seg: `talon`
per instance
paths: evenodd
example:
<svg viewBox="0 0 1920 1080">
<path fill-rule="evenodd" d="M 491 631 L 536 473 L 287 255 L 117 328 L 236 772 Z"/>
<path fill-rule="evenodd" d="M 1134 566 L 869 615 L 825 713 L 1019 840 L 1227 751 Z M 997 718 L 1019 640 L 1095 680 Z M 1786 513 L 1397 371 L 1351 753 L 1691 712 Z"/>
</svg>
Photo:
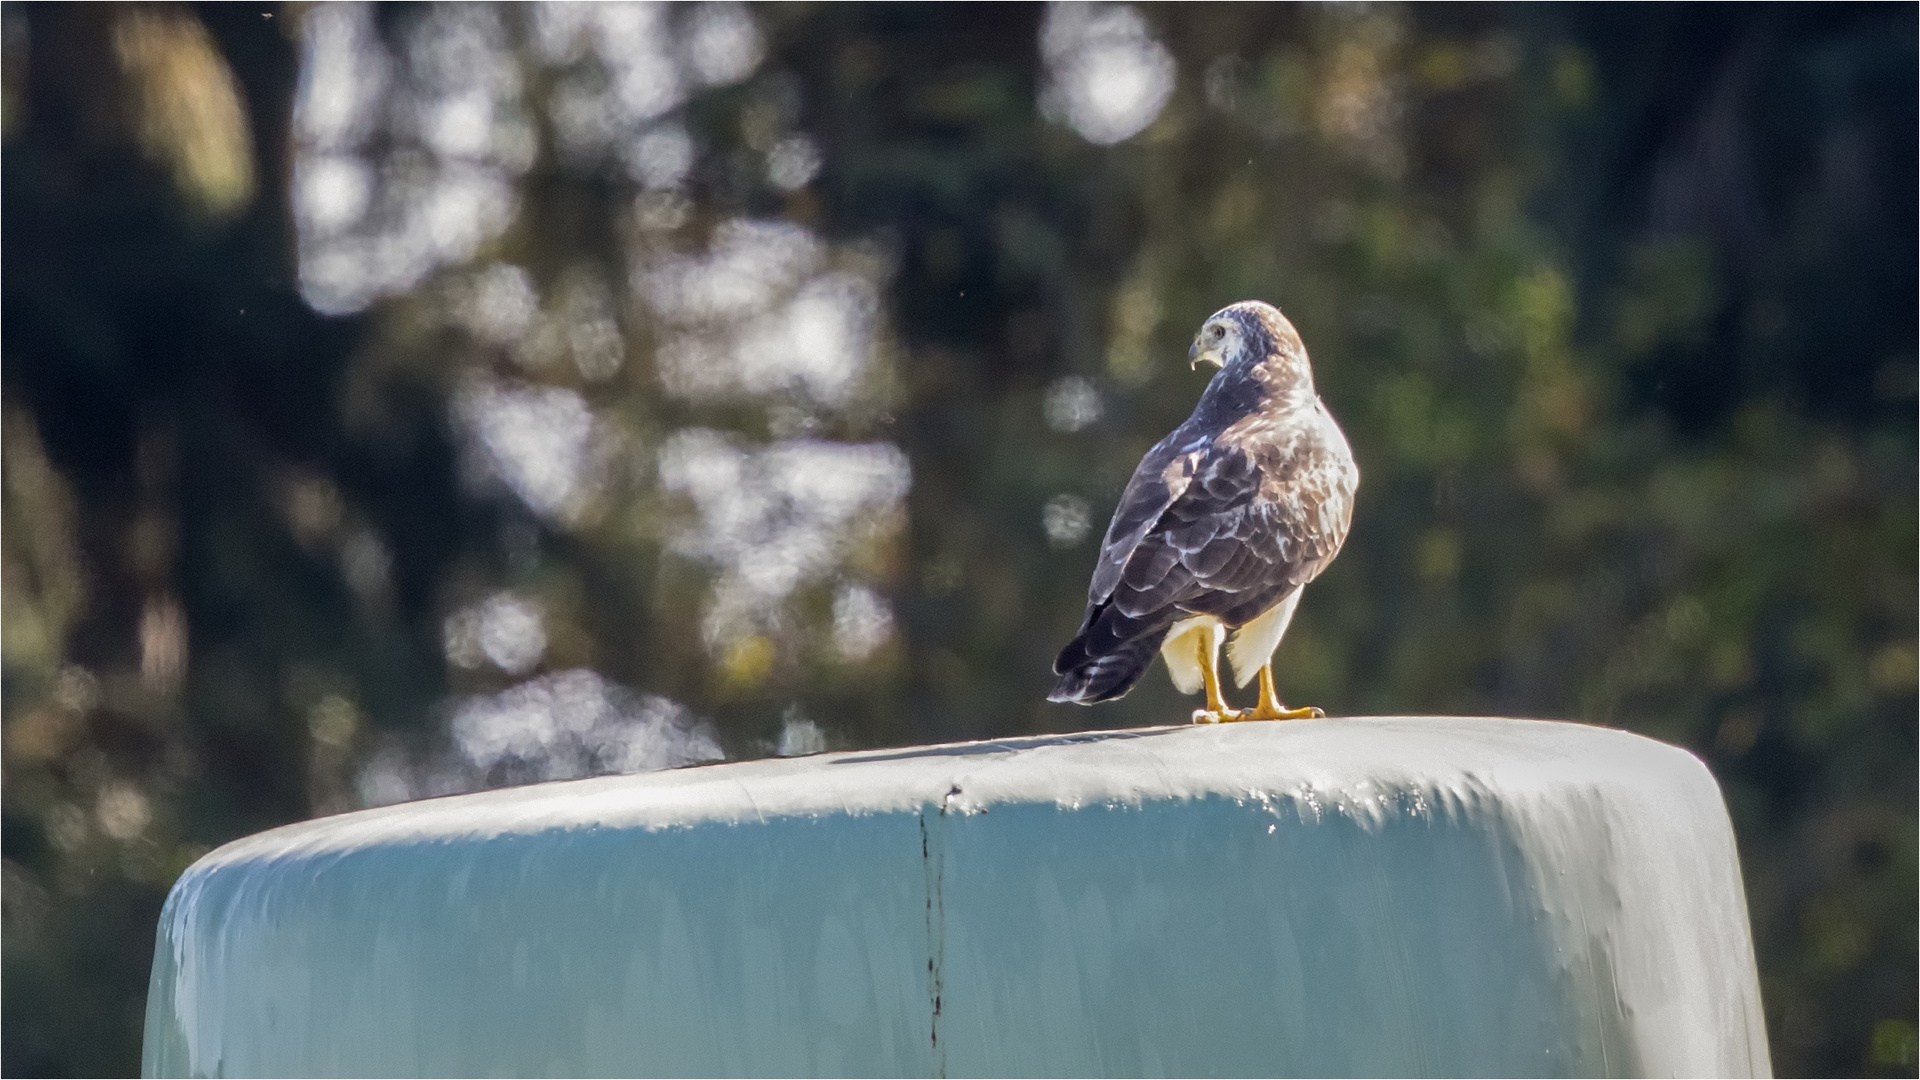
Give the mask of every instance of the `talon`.
<svg viewBox="0 0 1920 1080">
<path fill-rule="evenodd" d="M 1223 719 L 1234 722 L 1247 721 L 1266 721 L 1289 720 L 1312 718 L 1323 718 L 1326 714 L 1316 707 L 1282 708 L 1266 710 L 1257 707 L 1239 711 Z"/>
<path fill-rule="evenodd" d="M 1326 715 L 1321 709 L 1314 707 L 1288 708 L 1280 701 L 1275 692 L 1270 662 L 1259 670 L 1259 703 L 1253 708 L 1240 711 L 1229 718 L 1236 721 L 1282 720 L 1313 718 L 1322 718 Z"/>
<path fill-rule="evenodd" d="M 1234 718 L 1234 714 L 1226 714 L 1202 708 L 1193 711 L 1191 723 L 1196 724 L 1215 724 L 1225 722 Z"/>
</svg>

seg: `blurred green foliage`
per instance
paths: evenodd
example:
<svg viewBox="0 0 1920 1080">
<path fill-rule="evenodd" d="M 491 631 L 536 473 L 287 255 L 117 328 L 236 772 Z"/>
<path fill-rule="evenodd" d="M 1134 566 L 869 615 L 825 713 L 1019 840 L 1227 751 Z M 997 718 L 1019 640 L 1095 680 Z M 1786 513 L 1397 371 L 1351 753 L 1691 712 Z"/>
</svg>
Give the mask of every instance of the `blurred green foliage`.
<svg viewBox="0 0 1920 1080">
<path fill-rule="evenodd" d="M 1309 593 L 1278 658 L 1283 694 L 1341 713 L 1502 713 L 1619 725 L 1692 748 L 1721 779 L 1740 840 L 1778 1073 L 1914 1075 L 1916 991 L 1916 18 L 1912 6 L 1720 7 L 1187 6 L 1084 9 L 786 5 L 752 9 L 386 8 L 363 18 L 317 8 L 7 6 L 4 15 L 4 370 L 4 1064 L 13 1075 L 133 1072 L 155 916 L 172 877 L 210 846 L 275 824 L 409 794 L 728 756 L 1179 721 L 1192 706 L 1155 674 L 1125 701 L 1090 711 L 1043 703 L 1050 657 L 1076 626 L 1098 529 L 1140 452 L 1185 416 L 1203 383 L 1181 360 L 1203 316 L 1242 297 L 1276 301 L 1300 328 L 1365 476 L 1348 550 Z M 622 752 L 474 749 L 526 709 L 538 693 L 608 693 Z M 752 313 L 729 295 L 790 313 L 788 338 L 731 337 Z M 1073 80 L 1118 55 L 1138 79 L 1104 98 Z"/>
</svg>

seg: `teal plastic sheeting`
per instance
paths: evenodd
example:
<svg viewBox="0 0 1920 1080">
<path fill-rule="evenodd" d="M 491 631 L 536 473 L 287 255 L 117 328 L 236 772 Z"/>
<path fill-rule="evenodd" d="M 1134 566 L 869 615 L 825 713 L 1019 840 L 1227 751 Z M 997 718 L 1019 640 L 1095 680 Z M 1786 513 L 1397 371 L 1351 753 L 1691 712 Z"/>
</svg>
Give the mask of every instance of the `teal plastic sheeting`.
<svg viewBox="0 0 1920 1080">
<path fill-rule="evenodd" d="M 450 797 L 306 822 L 231 843 L 193 865 L 173 888 L 161 920 L 148 1005 L 144 1066 L 147 1075 L 1767 1075 L 1770 1066 L 1734 839 L 1716 784 L 1685 751 L 1611 729 L 1500 719 L 1380 718 L 1148 729 L 728 764 Z"/>
</svg>

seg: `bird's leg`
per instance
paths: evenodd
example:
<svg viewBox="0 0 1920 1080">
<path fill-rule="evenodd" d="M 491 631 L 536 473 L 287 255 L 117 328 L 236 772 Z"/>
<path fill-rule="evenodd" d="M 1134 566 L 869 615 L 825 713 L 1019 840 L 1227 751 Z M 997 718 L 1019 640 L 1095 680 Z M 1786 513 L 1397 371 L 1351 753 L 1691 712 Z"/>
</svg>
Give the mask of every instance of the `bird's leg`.
<svg viewBox="0 0 1920 1080">
<path fill-rule="evenodd" d="M 1218 723 L 1235 719 L 1235 712 L 1224 699 L 1217 672 L 1217 640 L 1212 634 L 1195 634 L 1206 700 L 1206 708 L 1194 711 L 1193 723 Z"/>
<path fill-rule="evenodd" d="M 1255 708 L 1242 711 L 1222 718 L 1229 721 L 1277 720 L 1324 717 L 1324 711 L 1314 707 L 1287 709 L 1276 696 L 1270 660 L 1258 672 L 1259 690 L 1259 701 Z"/>
</svg>

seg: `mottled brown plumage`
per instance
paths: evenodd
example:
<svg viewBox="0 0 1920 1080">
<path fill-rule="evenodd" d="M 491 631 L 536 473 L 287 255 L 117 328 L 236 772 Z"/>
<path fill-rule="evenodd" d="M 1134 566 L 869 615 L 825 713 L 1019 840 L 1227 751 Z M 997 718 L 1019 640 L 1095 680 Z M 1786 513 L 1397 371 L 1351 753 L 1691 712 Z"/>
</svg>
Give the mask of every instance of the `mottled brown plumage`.
<svg viewBox="0 0 1920 1080">
<path fill-rule="evenodd" d="M 1139 464 L 1120 499 L 1094 571 L 1083 627 L 1054 663 L 1058 679 L 1049 700 L 1091 703 L 1117 698 L 1132 687 L 1175 627 L 1214 635 L 1199 647 L 1209 670 L 1224 630 L 1241 630 L 1258 621 L 1259 642 L 1243 632 L 1229 651 L 1241 686 L 1267 663 L 1302 588 L 1334 559 L 1348 531 L 1359 474 L 1340 429 L 1316 395 L 1307 354 L 1294 328 L 1273 306 L 1251 300 L 1225 308 L 1205 323 L 1189 356 L 1221 365 L 1188 420 L 1153 447 Z M 1177 685 L 1198 689 L 1184 664 L 1197 654 L 1184 647 L 1168 656 Z"/>
</svg>

